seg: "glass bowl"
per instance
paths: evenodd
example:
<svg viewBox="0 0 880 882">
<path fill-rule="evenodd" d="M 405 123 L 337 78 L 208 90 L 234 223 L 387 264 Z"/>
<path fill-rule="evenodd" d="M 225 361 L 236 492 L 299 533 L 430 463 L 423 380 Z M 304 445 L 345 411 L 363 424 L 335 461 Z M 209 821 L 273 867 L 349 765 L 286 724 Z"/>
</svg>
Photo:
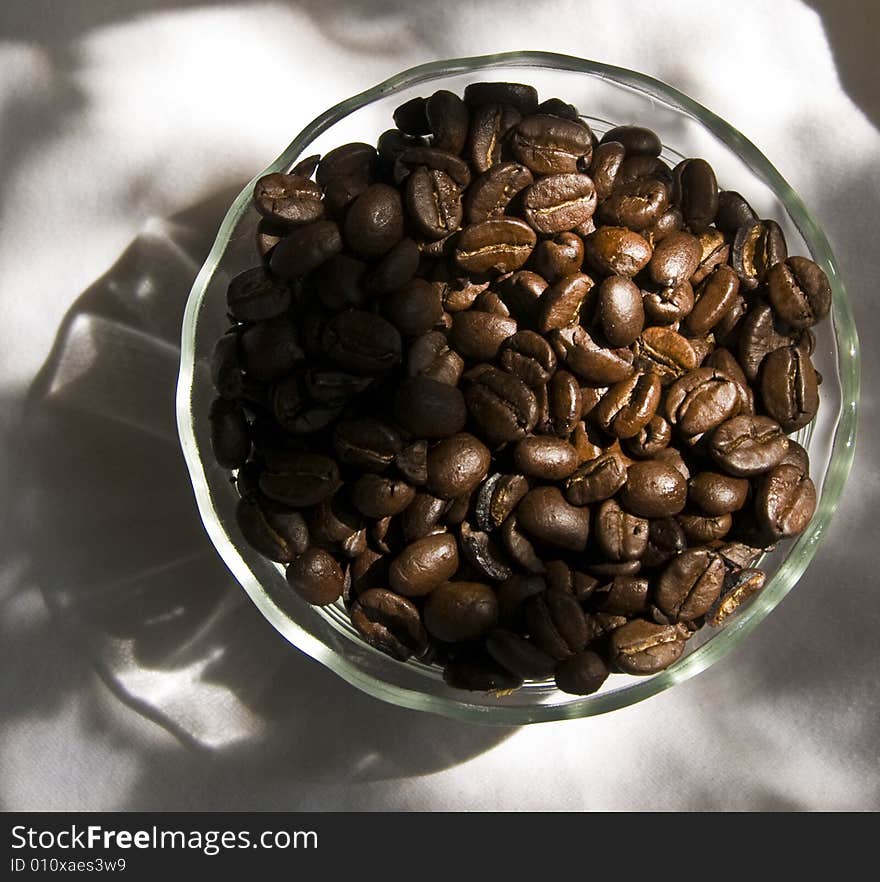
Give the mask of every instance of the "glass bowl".
<svg viewBox="0 0 880 882">
<path fill-rule="evenodd" d="M 340 103 L 310 122 L 270 166 L 260 171 L 233 202 L 188 298 L 182 331 L 182 352 L 176 404 L 180 439 L 204 525 L 219 554 L 264 616 L 290 643 L 365 692 L 395 704 L 486 724 L 515 725 L 599 714 L 638 702 L 689 678 L 718 661 L 751 632 L 792 589 L 812 559 L 836 509 L 853 459 L 859 382 L 857 330 L 829 242 L 796 193 L 754 145 L 730 125 L 677 90 L 644 74 L 573 57 L 539 52 L 520 52 L 435 62 L 412 68 Z M 230 278 L 259 262 L 254 239 L 258 216 L 250 203 L 254 181 L 269 172 L 290 170 L 299 157 L 326 151 L 349 141 L 372 141 L 392 125 L 392 110 L 407 99 L 443 88 L 461 94 L 467 84 L 481 80 L 520 81 L 535 85 L 541 98 L 558 97 L 577 106 L 598 134 L 617 124 L 638 123 L 658 131 L 665 146 L 663 156 L 673 165 L 683 156 L 703 156 L 713 165 L 722 188 L 741 191 L 761 217 L 775 218 L 782 226 L 792 254 L 809 255 L 827 272 L 833 291 L 832 317 L 818 326 L 814 361 L 823 378 L 818 418 L 795 436 L 808 449 L 819 497 L 817 511 L 806 532 L 793 543 L 784 543 L 761 562 L 770 577 L 764 591 L 719 630 L 702 629 L 689 643 L 689 652 L 667 670 L 645 678 L 612 674 L 601 691 L 584 698 L 562 693 L 551 682 L 529 683 L 511 694 L 471 693 L 447 687 L 439 669 L 415 661 L 399 662 L 371 648 L 359 638 L 341 604 L 319 609 L 306 604 L 289 589 L 281 568 L 251 549 L 239 534 L 234 516 L 237 495 L 227 472 L 213 461 L 207 415 L 213 395 L 208 366 L 213 344 L 226 328 L 225 293 Z"/>
</svg>

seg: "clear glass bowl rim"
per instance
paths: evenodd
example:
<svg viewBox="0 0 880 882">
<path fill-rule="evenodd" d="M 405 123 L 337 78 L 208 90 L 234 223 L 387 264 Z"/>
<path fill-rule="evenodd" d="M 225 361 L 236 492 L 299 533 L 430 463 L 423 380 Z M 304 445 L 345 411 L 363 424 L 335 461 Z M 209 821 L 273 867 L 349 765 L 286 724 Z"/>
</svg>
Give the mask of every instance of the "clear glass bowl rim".
<svg viewBox="0 0 880 882">
<path fill-rule="evenodd" d="M 518 51 L 435 61 L 409 68 L 331 107 L 306 126 L 272 164 L 254 176 L 232 203 L 188 297 L 182 328 L 180 369 L 176 397 L 176 414 L 180 441 L 201 517 L 208 534 L 224 562 L 266 618 L 292 644 L 364 692 L 397 705 L 491 725 L 515 725 L 596 715 L 636 703 L 693 677 L 722 658 L 759 625 L 796 584 L 814 556 L 836 510 L 854 459 L 860 379 L 859 343 L 852 310 L 828 239 L 795 191 L 756 146 L 730 124 L 678 90 L 653 77 L 632 70 L 572 56 L 540 51 Z M 236 548 L 228 540 L 211 502 L 209 488 L 197 446 L 190 403 L 194 379 L 196 326 L 200 306 L 234 229 L 249 206 L 255 181 L 265 174 L 289 167 L 307 144 L 348 114 L 378 99 L 420 83 L 444 77 L 511 67 L 556 69 L 599 77 L 643 94 L 691 117 L 737 154 L 755 176 L 775 193 L 805 240 L 815 261 L 826 271 L 832 286 L 832 318 L 838 345 L 838 373 L 841 386 L 841 403 L 833 436 L 831 456 L 814 518 L 747 612 L 661 674 L 608 694 L 601 693 L 562 705 L 504 706 L 488 707 L 468 702 L 466 693 L 458 700 L 397 686 L 374 678 L 329 648 L 294 621 L 280 615 Z"/>
</svg>

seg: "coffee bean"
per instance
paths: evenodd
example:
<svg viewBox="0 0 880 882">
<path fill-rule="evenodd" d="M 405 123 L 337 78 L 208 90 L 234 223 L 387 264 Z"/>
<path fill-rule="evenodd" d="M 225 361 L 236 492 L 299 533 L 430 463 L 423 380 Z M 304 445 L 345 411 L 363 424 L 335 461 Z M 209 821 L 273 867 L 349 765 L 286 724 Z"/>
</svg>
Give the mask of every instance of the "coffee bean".
<svg viewBox="0 0 880 882">
<path fill-rule="evenodd" d="M 626 154 L 624 145 L 615 141 L 607 141 L 603 140 L 594 150 L 589 168 L 589 174 L 593 181 L 597 192 L 598 200 L 603 201 L 609 197 L 613 191 L 618 173 Z"/>
<path fill-rule="evenodd" d="M 698 436 L 716 427 L 743 409 L 743 391 L 741 386 L 720 371 L 708 367 L 691 370 L 670 386 L 665 400 L 666 416 L 672 426 L 677 426 L 685 436 Z"/>
<path fill-rule="evenodd" d="M 343 572 L 337 561 L 326 551 L 314 547 L 307 550 L 288 566 L 286 573 L 287 581 L 297 594 L 310 604 L 322 606 L 334 603 L 342 595 L 345 581 Z"/>
<path fill-rule="evenodd" d="M 574 506 L 567 503 L 557 487 L 536 487 L 529 491 L 517 507 L 517 520 L 522 529 L 536 540 L 557 547 L 575 551 L 584 550 L 589 533 L 589 509 Z"/>
<path fill-rule="evenodd" d="M 502 368 L 515 375 L 532 388 L 548 382 L 556 369 L 556 357 L 552 348 L 543 336 L 532 331 L 524 330 L 515 333 L 504 340 L 499 349 L 499 362 Z"/>
<path fill-rule="evenodd" d="M 574 472 L 578 464 L 577 453 L 573 446 L 560 438 L 535 436 L 520 439 L 515 445 L 513 451 L 513 461 L 517 469 L 528 476 L 551 481 L 563 480 Z"/>
<path fill-rule="evenodd" d="M 445 666 L 443 672 L 444 683 L 454 688 L 473 691 L 494 692 L 503 695 L 522 686 L 522 679 L 499 665 L 490 656 L 476 655 L 452 659 Z"/>
<path fill-rule="evenodd" d="M 688 483 L 688 501 L 697 506 L 706 516 L 717 516 L 731 513 L 740 510 L 745 504 L 748 496 L 749 486 L 748 480 L 706 470 L 692 477 Z"/>
<path fill-rule="evenodd" d="M 430 239 L 441 239 L 460 228 L 463 217 L 463 211 L 460 189 L 448 174 L 443 171 L 420 166 L 408 176 L 406 187 L 406 204 L 407 212 L 420 232 Z"/>
<path fill-rule="evenodd" d="M 541 294 L 537 307 L 537 328 L 540 333 L 545 334 L 552 330 L 578 324 L 594 286 L 593 279 L 584 273 L 575 272 L 558 280 Z"/>
<path fill-rule="evenodd" d="M 551 283 L 555 282 L 561 278 L 579 272 L 584 260 L 584 247 L 583 240 L 573 232 L 564 231 L 557 234 L 551 239 L 545 239 L 538 242 L 532 255 L 531 262 L 535 272 Z"/>
<path fill-rule="evenodd" d="M 624 511 L 614 499 L 608 499 L 601 504 L 596 515 L 594 527 L 594 536 L 601 551 L 609 560 L 615 562 L 637 560 L 642 557 L 647 548 L 649 532 L 649 524 L 647 520 Z"/>
<path fill-rule="evenodd" d="M 570 174 L 552 174 L 542 177 L 526 188 L 523 194 L 523 214 L 529 225 L 538 233 L 547 235 L 572 230 L 592 216 L 597 204 L 597 197 L 595 187 L 592 181 L 587 175 L 574 173 Z"/>
<path fill-rule="evenodd" d="M 745 414 L 733 417 L 716 428 L 709 437 L 709 451 L 714 460 L 729 474 L 739 477 L 750 477 L 766 473 L 775 467 L 785 455 L 788 445 L 788 440 L 777 422 L 768 417 Z"/>
<path fill-rule="evenodd" d="M 683 626 L 670 624 L 666 625 L 658 624 L 641 619 L 634 619 L 612 631 L 610 638 L 610 650 L 612 663 L 620 670 L 627 673 L 642 675 L 652 674 L 667 668 L 681 656 L 684 650 L 688 634 Z"/>
<path fill-rule="evenodd" d="M 259 179 L 254 189 L 254 205 L 261 215 L 272 223 L 284 226 L 293 226 L 310 223 L 320 219 L 324 212 L 321 188 L 306 177 L 294 174 L 272 173 Z"/>
<path fill-rule="evenodd" d="M 522 114 L 534 113 L 538 105 L 538 95 L 536 90 L 532 85 L 504 82 L 481 82 L 469 84 L 464 90 L 464 101 L 467 106 L 473 108 L 489 104 L 506 104 L 516 108 Z"/>
<path fill-rule="evenodd" d="M 772 310 L 767 304 L 759 302 L 755 304 L 743 320 L 738 340 L 738 360 L 748 381 L 753 383 L 757 380 L 762 362 L 769 353 L 777 349 L 789 346 L 793 341 L 776 329 Z"/>
<path fill-rule="evenodd" d="M 532 640 L 545 652 L 556 660 L 562 660 L 582 651 L 586 645 L 588 637 L 587 623 L 583 612 L 574 597 L 558 591 L 548 591 L 527 600 L 525 604 L 526 621 Z"/>
<path fill-rule="evenodd" d="M 384 305 L 384 312 L 389 321 L 405 336 L 415 337 L 426 333 L 440 321 L 443 311 L 440 294 L 437 287 L 422 279 L 416 278 L 385 298 Z"/>
<path fill-rule="evenodd" d="M 685 221 L 693 233 L 700 234 L 713 223 L 718 210 L 718 188 L 714 170 L 704 159 L 687 159 L 680 163 L 673 172 L 673 200 L 681 206 Z"/>
<path fill-rule="evenodd" d="M 547 280 L 533 272 L 522 270 L 504 277 L 498 281 L 498 291 L 513 317 L 522 324 L 533 325 L 536 318 L 539 298 L 548 285 Z"/>
<path fill-rule="evenodd" d="M 583 406 L 581 390 L 578 382 L 574 375 L 564 370 L 559 370 L 554 373 L 549 385 L 548 396 L 549 412 L 552 432 L 561 438 L 566 437 L 573 432 L 583 412 Z"/>
<path fill-rule="evenodd" d="M 562 661 L 557 668 L 555 679 L 557 688 L 566 693 L 578 695 L 587 695 L 597 692 L 608 677 L 608 669 L 605 663 L 597 653 L 588 650 L 576 654 Z"/>
<path fill-rule="evenodd" d="M 259 485 L 262 492 L 272 499 L 295 508 L 316 505 L 333 494 L 339 486 L 339 471 L 335 461 L 324 455 L 308 452 L 293 451 L 273 456 L 268 460 L 260 478 Z"/>
<path fill-rule="evenodd" d="M 629 511 L 642 517 L 658 518 L 678 514 L 684 507 L 687 496 L 687 482 L 676 469 L 658 460 L 637 461 L 627 468 L 627 480 L 621 492 L 621 504 Z"/>
<path fill-rule="evenodd" d="M 599 344 L 587 330 L 579 325 L 552 331 L 549 338 L 558 358 L 574 373 L 596 386 L 609 385 L 622 381 L 634 373 L 632 350 L 625 348 L 607 348 Z"/>
<path fill-rule="evenodd" d="M 510 516 L 529 489 L 528 481 L 521 475 L 504 475 L 496 472 L 484 481 L 477 494 L 475 508 L 477 523 L 481 530 L 490 531 L 498 528 Z"/>
<path fill-rule="evenodd" d="M 447 499 L 460 497 L 476 488 L 487 474 L 491 458 L 488 448 L 470 433 L 458 433 L 441 441 L 428 452 L 428 490 L 436 496 Z"/>
<path fill-rule="evenodd" d="M 368 275 L 366 283 L 371 290 L 381 294 L 390 293 L 402 287 L 413 278 L 417 271 L 420 257 L 418 246 L 413 239 L 407 237 L 402 239 L 391 249 L 385 254 Z"/>
<path fill-rule="evenodd" d="M 209 413 L 209 418 L 211 429 L 211 445 L 216 460 L 223 468 L 234 469 L 243 465 L 247 459 L 251 448 L 251 442 L 246 417 L 240 404 L 223 398 L 218 398 L 213 401 Z"/>
<path fill-rule="evenodd" d="M 291 281 L 302 277 L 342 250 L 342 237 L 338 226 L 334 221 L 320 220 L 295 229 L 278 243 L 272 251 L 269 263 L 272 272 L 282 280 Z"/>
<path fill-rule="evenodd" d="M 536 110 L 538 113 L 561 117 L 565 119 L 578 120 L 580 117 L 580 113 L 574 105 L 565 102 L 558 98 L 549 98 L 539 104 Z"/>
<path fill-rule="evenodd" d="M 787 258 L 787 248 L 783 233 L 778 224 L 772 220 L 758 220 L 744 225 L 736 231 L 731 254 L 731 264 L 739 276 L 742 284 L 747 290 L 752 290 L 762 283 L 771 267 Z"/>
<path fill-rule="evenodd" d="M 760 526 L 768 531 L 775 538 L 784 538 L 798 535 L 803 532 L 815 512 L 817 497 L 815 485 L 808 475 L 795 465 L 778 465 L 763 478 L 759 486 L 755 502 L 756 515 Z"/>
<path fill-rule="evenodd" d="M 683 231 L 670 233 L 656 245 L 648 267 L 652 281 L 659 285 L 666 287 L 674 286 L 689 280 L 699 265 L 702 255 L 702 250 L 699 240 L 691 234 Z"/>
<path fill-rule="evenodd" d="M 830 283 L 824 271 L 813 261 L 803 257 L 791 257 L 772 266 L 768 271 L 766 277 L 767 292 L 774 311 L 782 320 L 793 328 L 800 329 L 811 327 L 826 316 L 830 310 L 832 297 Z"/>
<path fill-rule="evenodd" d="M 399 193 L 395 188 L 380 183 L 369 185 L 354 201 L 346 215 L 344 226 L 344 235 L 347 243 L 357 254 L 369 258 L 381 257 L 393 248 L 404 236 L 404 221 L 402 201 Z"/>
<path fill-rule="evenodd" d="M 624 440 L 624 447 L 629 455 L 638 458 L 653 458 L 669 445 L 672 437 L 671 425 L 660 415 L 655 413 L 647 423 L 634 435 Z"/>
<path fill-rule="evenodd" d="M 457 386 L 462 375 L 464 367 L 464 361 L 460 355 L 449 347 L 446 335 L 438 331 L 431 331 L 417 338 L 410 344 L 407 359 L 407 372 L 410 377 L 423 376 L 451 386 Z"/>
<path fill-rule="evenodd" d="M 402 343 L 398 330 L 385 319 L 364 310 L 351 310 L 336 314 L 327 324 L 322 333 L 322 347 L 329 357 L 345 368 L 358 373 L 371 374 L 384 372 L 395 366 L 401 359 Z"/>
<path fill-rule="evenodd" d="M 740 194 L 734 191 L 721 191 L 718 195 L 718 209 L 716 214 L 715 223 L 719 230 L 733 236 L 740 227 L 758 220 L 757 215 L 748 203 Z"/>
<path fill-rule="evenodd" d="M 623 145 L 627 156 L 643 155 L 648 156 L 659 156 L 662 150 L 662 144 L 657 134 L 650 129 L 634 125 L 625 125 L 609 129 L 603 136 L 600 143 L 617 142 Z"/>
<path fill-rule="evenodd" d="M 624 176 L 626 161 L 621 166 L 614 189 L 608 197 L 599 205 L 596 215 L 599 222 L 616 227 L 626 227 L 637 232 L 643 231 L 655 223 L 662 216 L 669 206 L 669 193 L 665 183 L 652 177 L 640 177 L 622 184 L 620 179 Z"/>
<path fill-rule="evenodd" d="M 462 230 L 458 238 L 454 251 L 455 260 L 461 268 L 468 272 L 476 273 L 495 272 L 500 274 L 518 269 L 527 261 L 536 242 L 536 236 L 530 226 L 515 218 L 501 218 L 470 225 Z"/>
<path fill-rule="evenodd" d="M 457 154 L 463 150 L 467 139 L 469 120 L 468 109 L 460 97 L 447 90 L 438 90 L 426 101 L 425 111 L 430 130 L 433 135 L 433 144 L 435 148 Z"/>
<path fill-rule="evenodd" d="M 535 174 L 548 175 L 577 172 L 579 159 L 589 153 L 592 149 L 590 128 L 580 120 L 571 120 L 549 115 L 536 114 L 524 118 L 513 131 L 511 138 L 511 149 L 518 160 Z"/>
<path fill-rule="evenodd" d="M 565 483 L 565 495 L 567 500 L 574 505 L 583 506 L 606 499 L 612 496 L 626 483 L 627 471 L 622 459 L 616 453 L 606 453 L 580 466 Z"/>
<path fill-rule="evenodd" d="M 492 629 L 498 620 L 498 602 L 494 591 L 486 584 L 462 581 L 457 582 L 447 581 L 432 591 L 425 602 L 424 613 L 425 627 L 432 636 L 447 642 L 474 640 L 482 636 Z"/>
<path fill-rule="evenodd" d="M 419 136 L 431 134 L 432 130 L 427 117 L 425 97 L 415 97 L 405 102 L 394 110 L 393 115 L 394 122 L 398 129 L 409 135 Z"/>
<path fill-rule="evenodd" d="M 523 437 L 535 427 L 538 417 L 538 407 L 534 392 L 516 376 L 487 365 L 465 393 L 465 401 L 469 412 L 490 444 L 497 446 Z"/>
<path fill-rule="evenodd" d="M 612 346 L 628 346 L 636 340 L 644 327 L 645 315 L 641 293 L 631 279 L 621 276 L 612 275 L 605 279 L 599 286 L 597 314 L 606 338 Z"/>
<path fill-rule="evenodd" d="M 242 272 L 231 280 L 227 293 L 227 308 L 231 315 L 238 320 L 259 322 L 282 314 L 289 308 L 291 301 L 291 292 L 287 286 L 269 277 L 262 266 Z"/>
<path fill-rule="evenodd" d="M 594 411 L 595 419 L 604 430 L 620 438 L 631 438 L 637 435 L 648 423 L 654 415 L 661 399 L 661 380 L 655 373 L 637 373 L 611 387 L 604 395 Z"/>
<path fill-rule="evenodd" d="M 697 356 L 690 342 L 681 335 L 669 328 L 663 327 L 650 327 L 645 329 L 636 342 L 635 347 L 635 364 L 640 370 L 656 374 L 664 387 L 697 367 Z"/>
<path fill-rule="evenodd" d="M 399 387 L 395 399 L 395 417 L 398 423 L 414 437 L 432 439 L 449 437 L 461 431 L 464 426 L 467 416 L 464 397 L 459 389 L 454 386 L 421 375 L 404 380 Z"/>
<path fill-rule="evenodd" d="M 620 575 L 615 577 L 611 582 L 596 589 L 593 601 L 599 611 L 606 614 L 626 616 L 628 618 L 647 613 L 650 584 L 648 579 L 635 576 Z M 644 532 L 647 533 L 647 525 Z"/>
<path fill-rule="evenodd" d="M 316 180 L 319 186 L 324 189 L 335 179 L 346 178 L 369 178 L 376 164 L 377 158 L 376 148 L 366 143 L 356 142 L 340 146 L 330 151 L 321 159 L 316 171 Z"/>
<path fill-rule="evenodd" d="M 489 361 L 495 358 L 502 343 L 517 332 L 517 320 L 492 313 L 469 310 L 454 314 L 449 340 L 453 348 L 464 358 L 479 361 Z"/>
<path fill-rule="evenodd" d="M 522 117 L 520 111 L 510 103 L 500 102 L 488 102 L 475 107 L 472 114 L 466 151 L 471 163 L 478 172 L 483 173 L 500 162 L 502 145 L 508 132 L 519 123 Z"/>
<path fill-rule="evenodd" d="M 464 520 L 460 524 L 459 541 L 463 556 L 480 578 L 492 581 L 503 582 L 513 574 L 509 561 L 487 532 L 479 530 L 473 530 L 468 522 Z"/>
<path fill-rule="evenodd" d="M 497 593 L 499 604 L 500 617 L 502 621 L 518 630 L 523 630 L 525 626 L 524 613 L 524 605 L 529 598 L 543 593 L 548 588 L 545 580 L 542 576 L 517 574 L 504 581 L 499 587 Z"/>
<path fill-rule="evenodd" d="M 692 548 L 681 553 L 666 566 L 657 583 L 655 601 L 664 614 L 673 622 L 690 621 L 705 614 L 719 596 L 725 576 L 725 566 L 720 556 L 706 549 Z"/>
<path fill-rule="evenodd" d="M 464 210 L 469 224 L 473 224 L 502 217 L 511 200 L 521 191 L 533 183 L 533 177 L 528 168 L 517 163 L 510 162 L 493 165 L 469 187 L 465 199 Z"/>
<path fill-rule="evenodd" d="M 674 557 L 685 549 L 687 545 L 687 539 L 679 522 L 673 517 L 653 519 L 649 520 L 649 533 L 647 547 L 640 560 L 644 567 L 654 568 L 664 566 Z"/>
<path fill-rule="evenodd" d="M 556 660 L 530 641 L 512 631 L 497 627 L 486 637 L 486 648 L 488 652 L 502 668 L 524 679 L 543 679 L 552 675 L 556 666 Z"/>
<path fill-rule="evenodd" d="M 418 610 L 412 602 L 390 591 L 380 588 L 373 588 L 360 594 L 351 609 L 352 622 L 366 642 L 402 661 L 412 656 L 420 656 L 428 649 L 428 637 L 422 624 Z"/>
<path fill-rule="evenodd" d="M 633 277 L 649 263 L 653 252 L 648 242 L 636 232 L 619 226 L 601 226 L 585 240 L 585 259 L 602 274 Z"/>
<path fill-rule="evenodd" d="M 784 432 L 789 433 L 801 428 L 813 420 L 818 409 L 819 403 L 817 375 L 808 355 L 795 346 L 778 349 L 768 354 L 762 363 L 760 375 L 762 401 L 767 414 L 779 422 Z"/>
<path fill-rule="evenodd" d="M 309 547 L 309 532 L 305 521 L 300 513 L 254 493 L 240 499 L 236 507 L 236 522 L 244 537 L 249 544 L 263 555 L 274 561 L 282 563 L 291 563 Z"/>
<path fill-rule="evenodd" d="M 398 593 L 410 597 L 428 594 L 441 584 L 452 578 L 459 566 L 458 548 L 454 537 L 449 534 L 439 534 L 419 539 L 409 545 L 392 561 L 389 571 L 389 583 L 391 588 Z"/>
<path fill-rule="evenodd" d="M 698 514 L 684 513 L 677 516 L 690 545 L 701 545 L 716 542 L 725 537 L 732 527 L 732 517 L 729 513 L 713 516 L 706 516 Z"/>
<path fill-rule="evenodd" d="M 762 590 L 766 581 L 766 577 L 762 570 L 754 569 L 743 569 L 735 573 L 730 574 L 726 577 L 723 592 L 721 596 L 711 609 L 706 620 L 711 627 L 718 627 L 722 625 L 749 600 Z"/>
<path fill-rule="evenodd" d="M 695 305 L 686 318 L 686 327 L 693 336 L 706 334 L 715 327 L 732 307 L 739 291 L 739 280 L 735 272 L 728 265 L 718 265 L 698 287 L 695 292 Z"/>
<path fill-rule="evenodd" d="M 400 514 L 415 498 L 415 489 L 400 479 L 384 477 L 367 472 L 357 479 L 352 488 L 352 503 L 366 517 L 379 519 Z"/>
<path fill-rule="evenodd" d="M 684 319 L 693 308 L 695 300 L 691 282 L 685 281 L 676 285 L 655 290 L 644 291 L 642 301 L 645 314 L 650 323 L 656 325 L 672 325 Z"/>
<path fill-rule="evenodd" d="M 388 468 L 403 448 L 403 440 L 395 428 L 377 419 L 364 417 L 356 420 L 347 420 L 337 423 L 334 430 L 333 442 L 336 455 L 340 462 L 358 469 L 374 472 L 381 472 Z"/>
</svg>

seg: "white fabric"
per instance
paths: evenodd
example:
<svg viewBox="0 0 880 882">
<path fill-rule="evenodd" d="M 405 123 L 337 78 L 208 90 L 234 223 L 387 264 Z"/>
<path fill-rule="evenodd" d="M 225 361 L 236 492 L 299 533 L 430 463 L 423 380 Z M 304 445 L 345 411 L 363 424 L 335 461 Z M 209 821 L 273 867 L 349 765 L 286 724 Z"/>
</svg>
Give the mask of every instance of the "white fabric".
<svg viewBox="0 0 880 882">
<path fill-rule="evenodd" d="M 2 507 L 0 541 L 0 798 L 3 809 L 880 809 L 877 548 L 878 449 L 876 311 L 880 147 L 875 4 L 775 2 L 463 2 L 416 4 L 403 0 L 204 4 L 187 0 L 64 3 L 30 0 L 0 10 L 0 422 Z M 198 522 L 176 444 L 172 406 L 177 329 L 188 288 L 231 195 L 319 110 L 403 68 L 425 60 L 521 48 L 558 51 L 641 69 L 680 88 L 751 136 L 812 208 L 833 243 L 858 316 L 864 348 L 862 426 L 856 468 L 829 535 L 800 585 L 748 641 L 709 672 L 654 699 L 601 718 L 507 730 L 485 729 L 391 708 L 367 698 L 286 646 L 249 606 L 218 560 Z"/>
</svg>

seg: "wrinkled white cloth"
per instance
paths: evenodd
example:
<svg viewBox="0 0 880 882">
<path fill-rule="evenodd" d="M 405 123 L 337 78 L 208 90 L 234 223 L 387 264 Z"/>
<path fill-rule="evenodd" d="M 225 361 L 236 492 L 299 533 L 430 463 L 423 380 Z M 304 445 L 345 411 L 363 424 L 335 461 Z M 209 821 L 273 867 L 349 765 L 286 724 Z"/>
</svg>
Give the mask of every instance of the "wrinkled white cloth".
<svg viewBox="0 0 880 882">
<path fill-rule="evenodd" d="M 735 4 L 492 0 L 419 5 L 396 0 L 205 4 L 189 0 L 137 0 L 124 4 L 30 0 L 0 10 L 0 397 L 0 484 L 5 492 L 0 534 L 0 798 L 3 809 L 507 809 L 880 809 L 877 531 L 878 468 L 876 281 L 880 276 L 875 236 L 880 201 L 880 101 L 875 50 L 878 14 L 861 3 L 740 2 Z M 832 529 L 799 586 L 743 645 L 708 672 L 653 699 L 603 717 L 510 730 L 480 728 L 386 706 L 368 698 L 288 647 L 245 601 L 200 527 L 177 445 L 172 411 L 179 321 L 189 287 L 231 196 L 309 120 L 329 105 L 410 65 L 433 59 L 523 48 L 558 51 L 639 69 L 672 83 L 735 125 L 760 147 L 811 207 L 833 244 L 854 305 L 864 346 L 861 428 L 856 465 Z"/>
</svg>

